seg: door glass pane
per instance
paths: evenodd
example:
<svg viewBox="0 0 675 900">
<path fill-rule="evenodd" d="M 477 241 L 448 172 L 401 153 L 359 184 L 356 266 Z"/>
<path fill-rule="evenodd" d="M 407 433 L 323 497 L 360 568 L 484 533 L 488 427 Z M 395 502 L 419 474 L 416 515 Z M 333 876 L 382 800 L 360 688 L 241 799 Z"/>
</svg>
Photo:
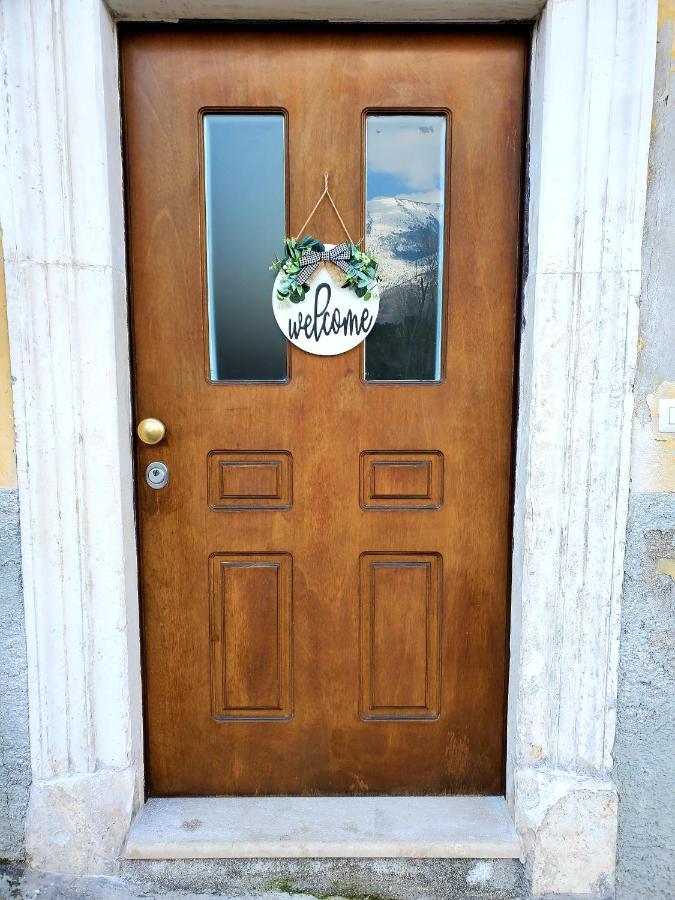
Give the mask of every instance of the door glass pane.
<svg viewBox="0 0 675 900">
<path fill-rule="evenodd" d="M 284 244 L 286 215 L 284 115 L 276 113 L 251 114 L 247 113 L 217 114 L 204 115 L 207 282 L 211 379 L 217 381 L 283 381 L 287 379 L 287 343 L 274 318 L 271 298 L 275 274 L 269 270 L 270 262 Z"/>
<path fill-rule="evenodd" d="M 378 320 L 365 342 L 365 378 L 369 381 L 437 381 L 441 379 L 444 221 L 445 217 L 446 117 L 441 114 L 368 114 L 366 121 L 366 246 L 375 251 L 383 276 Z"/>
</svg>

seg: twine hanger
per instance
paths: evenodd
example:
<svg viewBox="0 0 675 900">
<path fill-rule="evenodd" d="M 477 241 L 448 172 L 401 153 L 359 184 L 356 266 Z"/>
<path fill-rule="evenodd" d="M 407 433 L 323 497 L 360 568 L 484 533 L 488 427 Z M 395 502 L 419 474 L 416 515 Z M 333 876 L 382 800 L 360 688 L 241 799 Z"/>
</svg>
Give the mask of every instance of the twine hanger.
<svg viewBox="0 0 675 900">
<path fill-rule="evenodd" d="M 299 240 L 302 234 L 325 197 L 327 197 L 331 204 L 342 227 L 350 243 L 355 244 L 329 190 L 328 185 L 328 181 L 329 177 L 328 172 L 324 172 L 324 189 L 318 200 L 305 221 L 299 230 L 296 240 Z M 362 239 L 355 243 L 360 244 Z"/>
</svg>

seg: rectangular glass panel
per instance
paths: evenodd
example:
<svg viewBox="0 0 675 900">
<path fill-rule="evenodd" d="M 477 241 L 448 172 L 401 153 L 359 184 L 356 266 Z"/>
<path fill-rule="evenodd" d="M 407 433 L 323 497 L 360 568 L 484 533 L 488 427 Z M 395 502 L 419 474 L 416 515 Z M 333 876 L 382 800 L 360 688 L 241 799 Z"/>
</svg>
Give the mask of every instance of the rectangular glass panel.
<svg viewBox="0 0 675 900">
<path fill-rule="evenodd" d="M 278 113 L 215 113 L 204 115 L 206 245 L 210 362 L 211 379 L 217 381 L 285 381 L 287 377 L 287 342 L 275 321 L 272 305 L 272 290 L 275 274 L 268 268 L 283 246 L 286 218 L 285 173 L 285 117 Z"/>
<path fill-rule="evenodd" d="M 447 116 L 440 114 L 368 114 L 366 118 L 366 246 L 375 252 L 383 275 L 378 319 L 365 343 L 365 377 L 367 381 L 396 381 L 433 382 L 441 379 L 446 148 Z"/>
</svg>

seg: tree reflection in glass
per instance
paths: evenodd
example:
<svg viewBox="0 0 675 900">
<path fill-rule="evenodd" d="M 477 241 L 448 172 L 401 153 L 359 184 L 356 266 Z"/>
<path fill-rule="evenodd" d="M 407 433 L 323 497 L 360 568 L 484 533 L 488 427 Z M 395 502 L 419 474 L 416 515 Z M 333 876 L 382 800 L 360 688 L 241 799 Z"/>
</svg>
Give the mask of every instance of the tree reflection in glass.
<svg viewBox="0 0 675 900">
<path fill-rule="evenodd" d="M 366 246 L 375 251 L 383 274 L 379 318 L 366 341 L 365 376 L 367 381 L 439 381 L 441 376 L 442 300 L 446 149 L 446 116 L 437 114 L 407 115 L 369 114 L 366 121 Z"/>
</svg>

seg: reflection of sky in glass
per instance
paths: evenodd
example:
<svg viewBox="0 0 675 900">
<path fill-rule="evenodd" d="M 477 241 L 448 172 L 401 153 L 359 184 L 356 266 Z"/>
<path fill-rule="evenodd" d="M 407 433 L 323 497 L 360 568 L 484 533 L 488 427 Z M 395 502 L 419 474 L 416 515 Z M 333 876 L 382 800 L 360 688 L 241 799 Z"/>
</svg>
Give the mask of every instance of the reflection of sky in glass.
<svg viewBox="0 0 675 900">
<path fill-rule="evenodd" d="M 441 372 L 442 288 L 446 151 L 446 117 L 442 115 L 393 115 L 369 114 L 366 123 L 366 244 L 377 254 L 383 274 L 382 299 L 378 321 L 366 342 L 366 377 L 370 380 L 439 380 Z"/>
<path fill-rule="evenodd" d="M 379 197 L 396 197 L 424 202 L 440 203 L 442 199 L 445 165 L 445 135 L 446 121 L 444 116 L 404 115 L 370 115 L 367 119 L 367 201 Z"/>
<path fill-rule="evenodd" d="M 269 270 L 270 262 L 282 247 L 285 234 L 285 160 L 284 117 L 279 114 L 209 114 L 204 117 L 207 272 L 211 376 L 214 380 L 280 381 L 287 377 L 286 341 L 274 318 L 271 300 L 274 273 Z"/>
</svg>

